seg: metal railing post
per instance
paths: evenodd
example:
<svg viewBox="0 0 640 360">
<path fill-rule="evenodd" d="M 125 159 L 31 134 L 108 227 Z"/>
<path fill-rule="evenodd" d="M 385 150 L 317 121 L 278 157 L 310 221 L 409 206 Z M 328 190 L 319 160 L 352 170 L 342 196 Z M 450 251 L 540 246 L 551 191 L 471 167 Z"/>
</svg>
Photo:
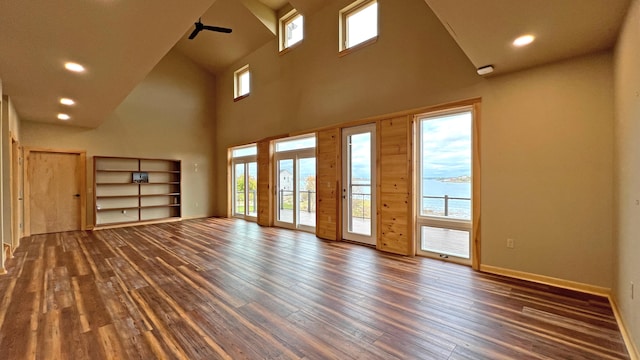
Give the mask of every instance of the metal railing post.
<svg viewBox="0 0 640 360">
<path fill-rule="evenodd" d="M 449 197 L 448 195 L 444 195 L 444 216 L 448 216 L 448 203 Z"/>
</svg>

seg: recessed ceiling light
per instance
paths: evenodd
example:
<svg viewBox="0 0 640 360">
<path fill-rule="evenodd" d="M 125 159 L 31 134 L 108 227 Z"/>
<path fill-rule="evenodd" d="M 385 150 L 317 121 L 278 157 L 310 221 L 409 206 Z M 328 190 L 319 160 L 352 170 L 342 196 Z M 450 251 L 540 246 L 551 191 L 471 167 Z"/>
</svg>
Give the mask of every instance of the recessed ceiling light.
<svg viewBox="0 0 640 360">
<path fill-rule="evenodd" d="M 513 41 L 513 45 L 519 47 L 525 46 L 533 42 L 535 38 L 533 35 L 524 35 L 517 38 Z"/>
<path fill-rule="evenodd" d="M 57 116 L 58 119 L 63 120 L 69 120 L 70 118 L 71 117 L 67 114 L 61 113 L 60 112 Z"/>
<path fill-rule="evenodd" d="M 60 103 L 64 105 L 68 105 L 70 106 L 75 104 L 75 101 L 71 99 L 67 98 L 61 98 L 60 101 Z"/>
<path fill-rule="evenodd" d="M 84 66 L 81 65 L 76 63 L 71 62 L 67 62 L 66 64 L 65 62 L 65 68 L 70 71 L 75 72 L 84 72 L 85 70 Z"/>
</svg>

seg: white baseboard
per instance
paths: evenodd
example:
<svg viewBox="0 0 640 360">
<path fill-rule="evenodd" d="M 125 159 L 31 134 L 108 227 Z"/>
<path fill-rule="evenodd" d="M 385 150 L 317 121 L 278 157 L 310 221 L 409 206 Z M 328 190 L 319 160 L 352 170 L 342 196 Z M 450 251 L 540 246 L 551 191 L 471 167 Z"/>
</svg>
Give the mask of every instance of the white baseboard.
<svg viewBox="0 0 640 360">
<path fill-rule="evenodd" d="M 606 297 L 609 297 L 611 293 L 611 289 L 578 282 L 571 281 L 547 276 L 514 270 L 488 265 L 480 265 L 480 271 L 515 278 L 558 287 Z"/>
<path fill-rule="evenodd" d="M 640 360 L 638 349 L 632 339 L 628 332 L 612 294 L 610 288 L 602 287 L 556 278 L 498 267 L 487 265 L 480 265 L 480 271 L 534 282 L 557 287 L 605 297 L 608 299 L 613 311 L 619 328 L 629 354 L 631 360 Z"/>
<path fill-rule="evenodd" d="M 616 302 L 614 296 L 609 296 L 609 300 L 611 305 L 619 327 L 621 333 L 630 356 L 630 360 L 640 360 L 640 354 L 627 329 Z"/>
</svg>

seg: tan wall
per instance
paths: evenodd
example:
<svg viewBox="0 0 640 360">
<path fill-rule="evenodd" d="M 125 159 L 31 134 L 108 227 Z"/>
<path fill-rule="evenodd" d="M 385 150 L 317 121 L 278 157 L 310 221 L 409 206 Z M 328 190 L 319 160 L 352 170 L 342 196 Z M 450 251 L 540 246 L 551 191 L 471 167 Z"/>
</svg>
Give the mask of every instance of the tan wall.
<svg viewBox="0 0 640 360">
<path fill-rule="evenodd" d="M 609 288 L 612 284 L 612 213 L 613 109 L 612 57 L 608 53 L 590 56 L 518 73 L 491 79 L 483 93 L 481 135 L 482 191 L 482 263 L 491 265 Z M 506 249 L 506 238 L 515 239 L 515 249 Z"/>
<path fill-rule="evenodd" d="M 640 123 L 640 70 L 638 66 L 640 62 L 640 1 L 635 0 L 630 9 L 616 49 L 615 66 L 616 122 L 615 129 L 616 151 L 615 177 L 616 199 L 615 208 L 616 212 L 615 225 L 617 245 L 615 268 L 616 278 L 614 294 L 625 324 L 634 339 L 636 347 L 640 346 L 640 240 L 640 206 L 638 202 L 640 198 Z M 631 285 L 633 281 L 635 288 L 634 299 L 631 299 Z"/>
<path fill-rule="evenodd" d="M 2 93 L 2 82 L 0 78 L 0 127 L 4 122 L 4 118 L 3 114 L 4 112 L 3 107 L 4 109 L 4 97 Z M 4 263 L 5 265 L 5 258 L 4 249 L 0 249 L 0 274 L 5 273 Z M 0 136 L 0 154 L 2 154 L 2 147 L 6 140 Z M 2 195 L 0 191 L 0 206 L 3 206 L 6 200 Z M 0 234 L 3 234 L 2 227 L 3 222 L 4 224 L 4 219 L 0 216 Z M 5 178 L 4 174 L 1 170 L 2 168 L 0 162 L 0 175 L 4 180 Z M 4 237 L 0 241 L 1 246 L 5 241 Z M 2 184 L 7 181 L 3 180 Z"/>
<path fill-rule="evenodd" d="M 215 79 L 178 53 L 170 52 L 128 96 L 118 108 L 97 129 L 92 129 L 27 122 L 22 122 L 22 145 L 63 149 L 83 149 L 87 151 L 88 167 L 88 200 L 87 213 L 89 224 L 93 223 L 92 155 L 121 156 L 178 159 L 182 160 L 182 214 L 183 218 L 213 216 L 214 192 L 214 179 L 215 113 L 214 107 L 215 91 Z"/>
<path fill-rule="evenodd" d="M 286 55 L 278 55 L 275 40 L 250 54 L 217 78 L 218 213 L 223 215 L 226 208 L 225 159 L 227 147 L 273 136 L 458 100 L 482 96 L 481 151 L 482 175 L 482 264 L 494 266 L 608 288 L 612 286 L 612 191 L 613 111 L 612 58 L 610 53 L 597 54 L 513 74 L 486 79 L 477 76 L 473 67 L 423 0 L 381 1 L 380 37 L 376 43 L 343 57 L 337 55 L 337 11 L 349 1 L 332 2 L 305 20 L 305 41 Z M 233 103 L 233 71 L 248 63 L 252 72 L 252 93 L 246 99 Z M 515 238 L 516 249 L 506 249 L 506 237 Z"/>
<path fill-rule="evenodd" d="M 471 92 L 462 91 L 476 86 L 483 81 L 476 74 L 474 68 L 423 0 L 379 1 L 385 10 L 380 13 L 380 37 L 376 43 L 343 57 L 338 56 L 337 13 L 351 0 L 339 0 L 331 2 L 305 19 L 305 40 L 287 54 L 279 55 L 277 40 L 272 41 L 248 55 L 217 77 L 218 164 L 225 164 L 226 147 L 264 138 L 393 112 L 472 97 Z M 233 72 L 245 64 L 250 64 L 252 76 L 252 91 L 250 96 L 238 102 L 233 102 Z M 217 209 L 223 215 L 227 200 L 219 197 Z M 218 182 L 217 193 L 226 194 L 225 184 Z M 222 166 L 217 171 L 227 171 Z"/>
</svg>

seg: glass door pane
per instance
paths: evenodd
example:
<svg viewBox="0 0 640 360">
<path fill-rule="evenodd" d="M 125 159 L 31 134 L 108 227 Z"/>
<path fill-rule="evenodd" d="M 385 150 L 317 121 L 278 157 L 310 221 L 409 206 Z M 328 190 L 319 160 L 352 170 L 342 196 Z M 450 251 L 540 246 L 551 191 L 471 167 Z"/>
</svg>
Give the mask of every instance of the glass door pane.
<svg viewBox="0 0 640 360">
<path fill-rule="evenodd" d="M 277 161 L 278 186 L 277 191 L 277 220 L 284 223 L 295 224 L 294 213 L 294 203 L 295 185 L 294 176 L 295 172 L 294 165 L 294 159 L 283 159 Z"/>
<path fill-rule="evenodd" d="M 312 158 L 300 158 L 298 161 L 299 180 L 298 193 L 298 204 L 297 208 L 298 212 L 298 224 L 304 226 L 315 227 L 316 223 L 316 157 Z"/>
<path fill-rule="evenodd" d="M 420 186 L 419 212 L 418 216 L 419 252 L 428 255 L 444 258 L 451 256 L 463 262 L 470 262 L 470 241 L 472 198 L 472 112 L 466 108 L 459 111 L 429 115 L 420 119 L 419 128 Z"/>
<path fill-rule="evenodd" d="M 234 165 L 234 203 L 233 201 L 234 206 L 233 213 L 239 215 L 243 215 L 245 211 L 245 167 L 244 163 L 239 163 Z"/>
<path fill-rule="evenodd" d="M 343 238 L 349 240 L 370 244 L 376 244 L 375 234 L 375 163 L 375 124 L 343 129 L 343 136 Z"/>
<path fill-rule="evenodd" d="M 316 139 L 314 135 L 306 135 L 281 139 L 275 142 L 276 177 L 278 181 L 276 199 L 276 218 L 275 225 L 284 227 L 312 232 L 315 230 L 316 216 L 315 192 L 316 174 L 316 164 L 315 153 Z"/>
<path fill-rule="evenodd" d="M 247 165 L 247 183 L 250 185 L 246 187 L 245 199 L 247 199 L 246 203 L 246 215 L 254 217 L 257 217 L 257 162 L 248 162 Z"/>
</svg>

